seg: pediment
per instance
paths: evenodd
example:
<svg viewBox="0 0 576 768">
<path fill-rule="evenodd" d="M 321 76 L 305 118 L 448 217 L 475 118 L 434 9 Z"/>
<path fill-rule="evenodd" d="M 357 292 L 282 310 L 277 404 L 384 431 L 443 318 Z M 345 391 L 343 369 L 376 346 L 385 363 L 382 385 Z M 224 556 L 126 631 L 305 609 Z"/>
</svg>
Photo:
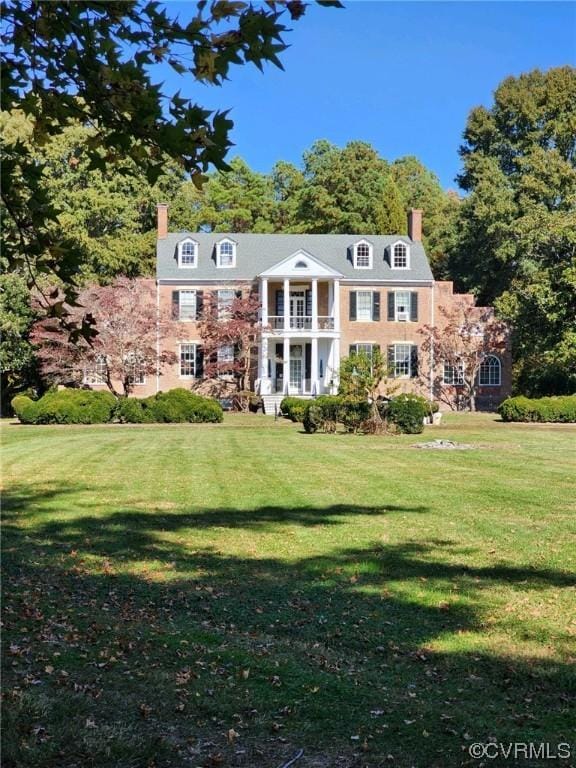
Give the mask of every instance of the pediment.
<svg viewBox="0 0 576 768">
<path fill-rule="evenodd" d="M 334 269 L 304 250 L 300 249 L 263 272 L 258 276 L 269 278 L 294 278 L 298 277 L 315 278 L 339 278 L 343 276 L 341 273 Z"/>
</svg>

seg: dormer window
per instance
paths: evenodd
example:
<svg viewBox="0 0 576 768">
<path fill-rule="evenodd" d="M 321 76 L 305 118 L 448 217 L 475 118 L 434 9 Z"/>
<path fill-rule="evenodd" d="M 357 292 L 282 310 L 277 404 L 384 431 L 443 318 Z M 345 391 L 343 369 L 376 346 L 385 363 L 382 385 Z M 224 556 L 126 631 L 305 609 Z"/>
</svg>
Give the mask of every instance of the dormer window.
<svg viewBox="0 0 576 768">
<path fill-rule="evenodd" d="M 408 247 L 405 243 L 399 242 L 392 247 L 392 263 L 391 265 L 393 269 L 409 269 L 409 252 Z"/>
<path fill-rule="evenodd" d="M 230 268 L 235 267 L 236 253 L 236 244 L 230 240 L 224 240 L 217 244 L 217 268 Z"/>
<path fill-rule="evenodd" d="M 361 241 L 354 246 L 354 268 L 359 269 L 372 269 L 372 245 L 366 241 Z"/>
<path fill-rule="evenodd" d="M 182 240 L 178 245 L 178 266 L 184 268 L 193 268 L 197 267 L 198 246 L 196 242 L 191 239 Z"/>
</svg>

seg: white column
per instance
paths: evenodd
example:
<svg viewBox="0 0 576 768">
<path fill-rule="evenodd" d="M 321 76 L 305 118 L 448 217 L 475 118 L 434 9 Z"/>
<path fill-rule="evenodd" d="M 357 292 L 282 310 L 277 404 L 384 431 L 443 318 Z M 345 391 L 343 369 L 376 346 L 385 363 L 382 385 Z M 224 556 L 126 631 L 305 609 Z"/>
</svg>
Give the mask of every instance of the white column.
<svg viewBox="0 0 576 768">
<path fill-rule="evenodd" d="M 339 280 L 334 280 L 334 295 L 333 308 L 334 326 L 334 330 L 340 332 L 340 287 Z M 338 356 L 338 365 L 339 363 L 339 354 Z"/>
<path fill-rule="evenodd" d="M 332 366 L 333 372 L 332 377 L 334 386 L 333 393 L 337 393 L 339 382 L 339 375 L 340 353 L 340 342 L 339 338 L 333 339 L 333 347 Z"/>
<path fill-rule="evenodd" d="M 318 330 L 318 281 L 315 277 L 312 281 L 312 322 L 311 326 L 313 332 Z"/>
<path fill-rule="evenodd" d="M 312 394 L 318 394 L 319 390 L 319 382 L 318 359 L 318 337 L 313 337 L 311 341 L 311 388 Z"/>
<path fill-rule="evenodd" d="M 329 281 L 328 286 L 328 315 L 333 317 L 334 309 L 334 285 L 333 281 Z"/>
<path fill-rule="evenodd" d="M 283 341 L 283 390 L 286 395 L 288 392 L 290 363 L 289 365 L 290 351 L 290 339 L 286 336 Z"/>
<path fill-rule="evenodd" d="M 284 288 L 284 330 L 287 331 L 290 329 L 290 283 L 289 279 L 284 279 L 283 290 Z"/>
<path fill-rule="evenodd" d="M 262 278 L 260 282 L 260 293 L 261 311 L 262 325 L 264 326 L 268 325 L 268 278 Z"/>
</svg>

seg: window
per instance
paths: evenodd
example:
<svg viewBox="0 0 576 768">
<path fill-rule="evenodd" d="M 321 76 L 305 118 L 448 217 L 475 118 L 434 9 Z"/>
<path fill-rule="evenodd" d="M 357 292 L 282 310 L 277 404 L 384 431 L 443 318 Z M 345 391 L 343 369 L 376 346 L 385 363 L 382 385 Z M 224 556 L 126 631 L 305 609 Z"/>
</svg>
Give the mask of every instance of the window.
<svg viewBox="0 0 576 768">
<path fill-rule="evenodd" d="M 180 290 L 179 293 L 178 320 L 195 320 L 197 315 L 197 299 L 195 290 Z"/>
<path fill-rule="evenodd" d="M 222 289 L 217 291 L 218 303 L 218 317 L 222 318 L 227 316 L 230 312 L 233 301 L 235 297 L 235 291 L 232 289 Z"/>
<path fill-rule="evenodd" d="M 484 359 L 479 368 L 478 380 L 479 386 L 501 386 L 501 364 L 499 358 L 493 355 L 489 355 Z"/>
<path fill-rule="evenodd" d="M 358 269 L 368 269 L 372 267 L 372 249 L 370 244 L 366 242 L 360 242 L 354 246 L 354 267 Z"/>
<path fill-rule="evenodd" d="M 395 269 L 404 269 L 408 268 L 408 250 L 407 246 L 403 243 L 398 243 L 393 247 L 392 268 Z"/>
<path fill-rule="evenodd" d="M 219 347 L 217 353 L 218 363 L 222 364 L 226 363 L 230 363 L 234 362 L 234 344 L 227 344 Z"/>
<path fill-rule="evenodd" d="M 444 362 L 443 371 L 443 384 L 456 386 L 464 384 L 464 366 L 463 362 L 459 362 L 456 366 L 448 362 Z"/>
<path fill-rule="evenodd" d="M 189 239 L 181 242 L 178 246 L 178 253 L 179 267 L 188 268 L 195 268 L 197 265 L 197 245 L 195 241 Z"/>
<path fill-rule="evenodd" d="M 300 260 L 296 262 L 294 266 L 295 269 L 306 269 L 308 268 L 308 264 L 304 261 Z"/>
<path fill-rule="evenodd" d="M 350 346 L 350 355 L 356 354 L 357 355 L 361 354 L 365 354 L 370 357 L 372 356 L 374 347 L 375 345 L 371 343 L 357 343 Z"/>
<path fill-rule="evenodd" d="M 394 347 L 394 352 L 393 369 L 395 378 L 405 378 L 411 376 L 411 362 L 412 344 L 396 344 Z"/>
<path fill-rule="evenodd" d="M 411 293 L 406 291 L 397 291 L 395 294 L 395 321 L 407 321 L 410 319 Z"/>
<path fill-rule="evenodd" d="M 196 344 L 192 343 L 185 343 L 180 345 L 180 376 L 184 378 L 196 377 Z"/>
<path fill-rule="evenodd" d="M 359 321 L 372 321 L 372 291 L 358 291 L 356 294 L 356 319 Z"/>
<path fill-rule="evenodd" d="M 145 374 L 143 368 L 142 359 L 136 352 L 130 352 L 125 357 L 127 380 L 129 384 L 136 385 L 145 385 Z"/>
<path fill-rule="evenodd" d="M 217 266 L 220 268 L 230 268 L 235 266 L 235 244 L 231 241 L 225 240 L 218 244 L 217 257 Z"/>
<path fill-rule="evenodd" d="M 106 355 L 97 355 L 94 360 L 91 366 L 84 369 L 83 383 L 87 385 L 95 385 L 106 384 L 108 370 L 107 369 Z"/>
</svg>

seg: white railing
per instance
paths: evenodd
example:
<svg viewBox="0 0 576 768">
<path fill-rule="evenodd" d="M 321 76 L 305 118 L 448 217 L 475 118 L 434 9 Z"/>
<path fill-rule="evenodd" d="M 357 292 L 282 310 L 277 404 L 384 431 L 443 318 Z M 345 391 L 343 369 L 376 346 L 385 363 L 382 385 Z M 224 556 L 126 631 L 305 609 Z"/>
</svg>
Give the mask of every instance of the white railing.
<svg viewBox="0 0 576 768">
<path fill-rule="evenodd" d="M 289 326 L 290 330 L 312 330 L 312 316 L 290 316 L 289 321 Z M 335 330 L 334 317 L 330 316 L 318 316 L 318 330 Z M 268 316 L 268 325 L 275 330 L 283 330 L 285 326 L 285 316 Z"/>
</svg>

